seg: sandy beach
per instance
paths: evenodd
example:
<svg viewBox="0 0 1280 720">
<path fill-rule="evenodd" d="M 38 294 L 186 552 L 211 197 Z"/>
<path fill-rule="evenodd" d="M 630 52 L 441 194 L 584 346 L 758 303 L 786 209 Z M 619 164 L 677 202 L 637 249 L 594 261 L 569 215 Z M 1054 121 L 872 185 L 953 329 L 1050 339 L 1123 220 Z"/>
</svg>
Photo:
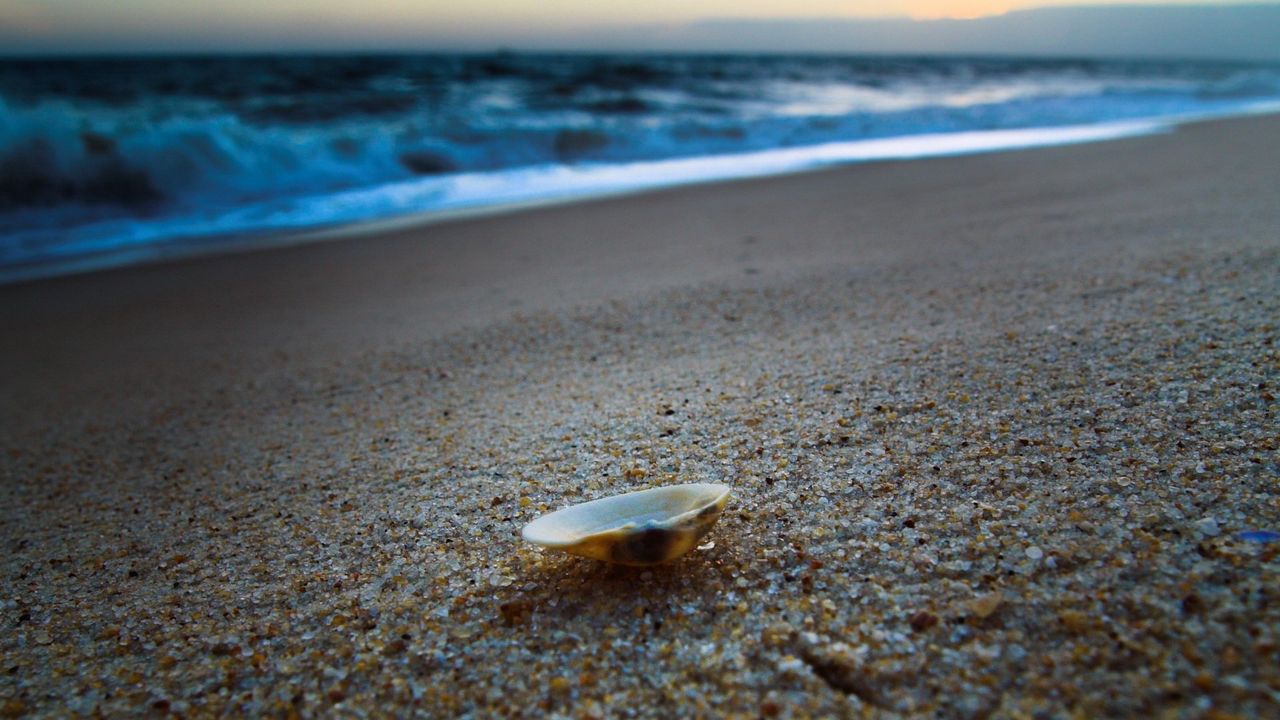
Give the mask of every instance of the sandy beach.
<svg viewBox="0 0 1280 720">
<path fill-rule="evenodd" d="M 691 187 L 294 246 L 0 287 L 3 591 L 0 595 L 0 715 L 393 716 L 731 717 L 1259 717 L 1280 715 L 1280 345 L 1280 116 L 1185 125 L 1175 132 L 1120 141 L 996 154 L 861 165 L 783 177 Z M 702 481 L 731 483 L 735 494 L 706 546 L 670 565 L 638 570 L 544 552 L 519 540 L 520 526 L 550 509 L 645 486 Z"/>
</svg>

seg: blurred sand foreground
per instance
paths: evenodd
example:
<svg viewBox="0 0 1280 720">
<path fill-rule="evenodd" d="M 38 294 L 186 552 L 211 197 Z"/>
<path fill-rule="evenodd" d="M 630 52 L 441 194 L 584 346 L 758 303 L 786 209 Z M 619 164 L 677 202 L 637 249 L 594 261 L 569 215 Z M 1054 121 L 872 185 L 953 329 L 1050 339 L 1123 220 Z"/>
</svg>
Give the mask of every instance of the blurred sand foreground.
<svg viewBox="0 0 1280 720">
<path fill-rule="evenodd" d="M 1280 714 L 1280 540 L 1280 421 L 1280 118 L 1262 117 L 1182 127 L 1172 134 L 1083 146 L 860 166 L 787 177 L 704 186 L 443 224 L 369 237 L 0 287 L 3 592 L 0 603 L 0 708 L 4 715 L 167 711 L 187 716 L 233 714 L 628 717 L 995 716 L 1257 717 Z M 520 526 L 544 511 L 626 489 L 704 480 L 732 483 L 736 492 L 708 547 L 656 570 L 626 569 L 542 552 L 519 541 Z"/>
</svg>

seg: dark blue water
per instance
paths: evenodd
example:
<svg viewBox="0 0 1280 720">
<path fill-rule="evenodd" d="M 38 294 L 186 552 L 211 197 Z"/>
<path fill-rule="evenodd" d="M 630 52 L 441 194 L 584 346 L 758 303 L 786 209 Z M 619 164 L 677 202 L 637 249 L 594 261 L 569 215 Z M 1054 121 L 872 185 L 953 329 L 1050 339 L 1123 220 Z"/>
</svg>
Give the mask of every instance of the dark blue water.
<svg viewBox="0 0 1280 720">
<path fill-rule="evenodd" d="M 823 163 L 962 152 L 1104 137 L 1149 129 L 1151 119 L 1240 113 L 1280 103 L 1280 67 L 1273 65 L 867 57 L 426 55 L 362 57 L 193 57 L 0 62 L 0 271 L 10 277 L 105 253 L 216 244 L 219 237 L 516 202 L 580 196 L 676 183 L 792 170 Z"/>
</svg>

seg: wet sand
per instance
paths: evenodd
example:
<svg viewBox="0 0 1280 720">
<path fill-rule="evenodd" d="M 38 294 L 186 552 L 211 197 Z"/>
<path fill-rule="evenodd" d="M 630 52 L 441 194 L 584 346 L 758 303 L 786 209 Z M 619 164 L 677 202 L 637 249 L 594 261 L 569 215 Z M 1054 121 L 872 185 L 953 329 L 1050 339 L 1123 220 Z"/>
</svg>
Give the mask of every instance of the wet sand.
<svg viewBox="0 0 1280 720">
<path fill-rule="evenodd" d="M 1280 118 L 1264 117 L 1185 126 L 1172 134 L 1073 147 L 850 167 L 787 177 L 695 187 L 418 228 L 354 239 L 0 287 L 3 564 L 0 707 L 5 713 L 350 714 L 780 717 L 848 715 L 1265 716 L 1280 712 L 1280 540 L 1280 435 L 1275 396 L 1280 385 Z M 708 547 L 666 567 L 630 570 L 542 552 L 519 541 L 520 525 L 552 508 L 642 486 L 707 480 L 732 483 L 736 492 Z"/>
</svg>

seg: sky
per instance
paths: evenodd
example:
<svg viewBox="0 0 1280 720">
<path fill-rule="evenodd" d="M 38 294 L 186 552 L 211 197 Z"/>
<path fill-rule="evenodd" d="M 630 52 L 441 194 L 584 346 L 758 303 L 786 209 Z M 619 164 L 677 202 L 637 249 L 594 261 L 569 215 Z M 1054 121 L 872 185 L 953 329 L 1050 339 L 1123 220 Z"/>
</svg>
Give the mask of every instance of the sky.
<svg viewBox="0 0 1280 720">
<path fill-rule="evenodd" d="M 612 43 L 620 49 L 700 49 L 697 44 L 711 42 L 702 30 L 707 22 L 745 21 L 759 28 L 773 22 L 827 20 L 910 19 L 918 22 L 877 25 L 877 29 L 910 35 L 915 25 L 955 27 L 963 20 L 1061 4 L 1048 0 L 0 0 L 0 53 L 121 51 L 461 49 L 609 49 Z M 1102 0 L 1089 5 L 1192 4 L 1178 0 L 1127 0 L 1122 3 Z M 1199 0 L 1196 5 L 1230 6 L 1238 3 Z M 801 32 L 794 41 L 805 45 Z"/>
</svg>

